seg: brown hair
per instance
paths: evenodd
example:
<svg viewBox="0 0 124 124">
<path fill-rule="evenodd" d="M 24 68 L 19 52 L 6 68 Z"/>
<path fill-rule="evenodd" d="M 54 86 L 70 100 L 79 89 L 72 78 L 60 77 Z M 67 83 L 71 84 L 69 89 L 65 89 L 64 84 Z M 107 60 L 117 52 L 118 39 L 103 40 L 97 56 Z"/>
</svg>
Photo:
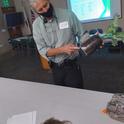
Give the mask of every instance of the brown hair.
<svg viewBox="0 0 124 124">
<path fill-rule="evenodd" d="M 63 120 L 65 121 L 61 121 L 57 119 L 53 118 L 50 118 L 46 120 L 43 124 L 63 124 L 70 123 L 71 124 L 71 122 L 69 121 Z"/>
</svg>

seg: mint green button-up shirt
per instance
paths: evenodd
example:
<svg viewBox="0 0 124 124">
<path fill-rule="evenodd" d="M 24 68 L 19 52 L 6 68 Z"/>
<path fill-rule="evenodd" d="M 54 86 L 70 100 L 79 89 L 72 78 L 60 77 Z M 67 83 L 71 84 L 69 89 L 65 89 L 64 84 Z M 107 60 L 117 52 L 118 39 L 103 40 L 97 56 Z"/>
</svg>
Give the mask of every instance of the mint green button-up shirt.
<svg viewBox="0 0 124 124">
<path fill-rule="evenodd" d="M 42 16 L 37 17 L 33 24 L 33 37 L 36 43 L 37 48 L 40 54 L 44 57 L 49 60 L 51 60 L 57 63 L 59 63 L 63 61 L 63 60 L 67 58 L 70 59 L 74 58 L 79 53 L 75 53 L 75 54 L 70 56 L 66 54 L 62 54 L 51 57 L 47 57 L 46 55 L 48 50 L 52 48 L 55 48 L 60 47 L 66 45 L 64 44 L 72 43 L 76 44 L 77 40 L 76 41 L 77 37 L 76 39 L 77 36 L 79 40 L 80 39 L 78 42 L 82 39 L 83 35 L 83 31 L 81 23 L 80 23 L 75 15 L 71 12 L 67 10 L 61 9 L 55 9 L 55 12 L 56 18 L 53 19 L 53 20 L 46 23 L 44 23 Z"/>
</svg>

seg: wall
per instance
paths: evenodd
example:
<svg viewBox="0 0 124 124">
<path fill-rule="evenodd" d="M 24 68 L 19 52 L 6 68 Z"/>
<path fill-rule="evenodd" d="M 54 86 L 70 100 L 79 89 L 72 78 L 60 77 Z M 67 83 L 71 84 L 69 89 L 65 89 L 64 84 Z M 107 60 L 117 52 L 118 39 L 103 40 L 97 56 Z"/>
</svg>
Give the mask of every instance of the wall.
<svg viewBox="0 0 124 124">
<path fill-rule="evenodd" d="M 0 28 L 1 30 L 4 26 L 4 22 L 3 17 L 1 10 L 1 7 L 0 9 Z"/>
<path fill-rule="evenodd" d="M 50 0 L 53 4 L 55 6 L 61 8 L 67 8 L 67 4 L 66 0 Z"/>
</svg>

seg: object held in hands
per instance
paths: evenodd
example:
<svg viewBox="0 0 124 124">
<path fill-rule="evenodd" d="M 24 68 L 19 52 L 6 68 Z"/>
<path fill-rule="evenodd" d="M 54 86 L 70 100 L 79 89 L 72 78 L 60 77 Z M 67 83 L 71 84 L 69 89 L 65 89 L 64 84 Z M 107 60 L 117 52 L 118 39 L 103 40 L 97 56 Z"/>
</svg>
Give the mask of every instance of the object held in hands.
<svg viewBox="0 0 124 124">
<path fill-rule="evenodd" d="M 86 54 L 84 55 L 88 55 L 92 53 L 98 48 L 100 48 L 101 45 L 102 47 L 103 40 L 97 35 L 93 35 L 95 36 L 92 36 L 81 44 L 81 50 Z"/>
</svg>

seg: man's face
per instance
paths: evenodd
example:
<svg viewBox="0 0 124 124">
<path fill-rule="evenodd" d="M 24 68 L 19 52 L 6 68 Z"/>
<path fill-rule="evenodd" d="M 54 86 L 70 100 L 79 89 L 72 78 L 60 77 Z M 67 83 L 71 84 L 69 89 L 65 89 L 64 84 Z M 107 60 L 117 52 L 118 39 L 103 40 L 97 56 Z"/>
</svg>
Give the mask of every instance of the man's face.
<svg viewBox="0 0 124 124">
<path fill-rule="evenodd" d="M 49 0 L 36 0 L 32 5 L 36 12 L 40 14 L 45 13 L 47 12 L 50 6 L 50 4 Z"/>
</svg>

